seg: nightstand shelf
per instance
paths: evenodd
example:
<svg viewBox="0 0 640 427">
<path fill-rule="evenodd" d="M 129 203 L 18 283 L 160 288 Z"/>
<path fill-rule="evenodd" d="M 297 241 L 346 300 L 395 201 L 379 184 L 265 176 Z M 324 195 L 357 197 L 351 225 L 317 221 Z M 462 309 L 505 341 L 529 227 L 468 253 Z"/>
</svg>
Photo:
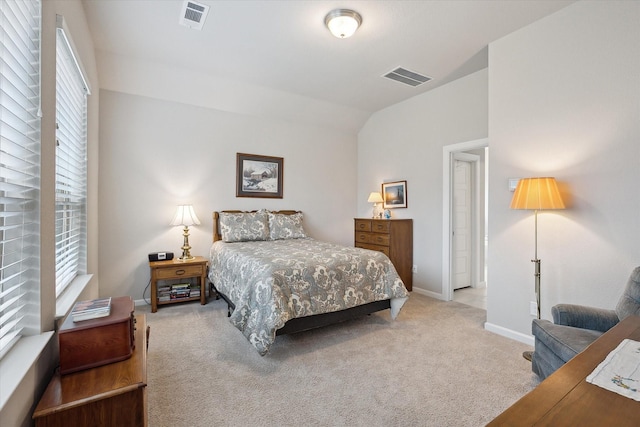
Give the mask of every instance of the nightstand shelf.
<svg viewBox="0 0 640 427">
<path fill-rule="evenodd" d="M 152 314 L 157 311 L 158 306 L 190 301 L 195 301 L 199 300 L 202 305 L 206 305 L 206 288 L 205 283 L 207 268 L 207 261 L 203 256 L 198 256 L 193 259 L 188 261 L 181 261 L 176 259 L 168 261 L 159 261 L 149 262 L 151 277 L 151 298 Z M 176 297 L 171 299 L 160 301 L 158 293 L 159 289 L 158 282 L 163 281 L 187 279 L 193 278 L 198 279 L 198 283 L 199 295 L 195 296 Z"/>
</svg>

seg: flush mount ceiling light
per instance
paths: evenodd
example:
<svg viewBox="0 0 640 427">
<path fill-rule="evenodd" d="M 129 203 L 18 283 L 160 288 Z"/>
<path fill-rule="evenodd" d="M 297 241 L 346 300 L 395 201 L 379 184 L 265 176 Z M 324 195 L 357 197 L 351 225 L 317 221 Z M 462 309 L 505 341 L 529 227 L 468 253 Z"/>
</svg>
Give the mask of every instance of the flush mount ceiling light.
<svg viewBox="0 0 640 427">
<path fill-rule="evenodd" d="M 358 28 L 362 23 L 362 17 L 355 11 L 347 9 L 335 9 L 328 13 L 325 18 L 325 24 L 333 35 L 339 38 L 347 38 L 353 35 Z"/>
</svg>

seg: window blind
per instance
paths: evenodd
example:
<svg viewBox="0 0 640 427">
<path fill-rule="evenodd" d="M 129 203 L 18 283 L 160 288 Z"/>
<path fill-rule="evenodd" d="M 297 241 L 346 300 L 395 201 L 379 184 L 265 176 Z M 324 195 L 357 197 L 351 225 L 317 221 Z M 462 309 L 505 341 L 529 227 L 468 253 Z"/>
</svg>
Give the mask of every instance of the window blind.
<svg viewBox="0 0 640 427">
<path fill-rule="evenodd" d="M 40 36 L 41 6 L 39 0 L 1 0 L 0 5 L 0 359 L 24 335 L 39 332 L 39 198 L 40 174 Z"/>
<path fill-rule="evenodd" d="M 56 238 L 56 296 L 60 295 L 76 276 L 86 270 L 86 152 L 87 138 L 86 134 L 88 86 L 75 56 L 67 35 L 62 27 L 62 18 L 58 17 L 56 52 L 56 119 L 57 123 L 56 138 Z"/>
</svg>

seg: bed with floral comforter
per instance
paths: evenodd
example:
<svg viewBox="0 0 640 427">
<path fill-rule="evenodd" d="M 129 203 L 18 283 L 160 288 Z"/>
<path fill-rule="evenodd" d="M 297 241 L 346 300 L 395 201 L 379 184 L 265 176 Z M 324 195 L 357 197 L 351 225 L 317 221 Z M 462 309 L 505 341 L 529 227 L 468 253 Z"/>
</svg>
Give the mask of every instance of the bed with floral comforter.
<svg viewBox="0 0 640 427">
<path fill-rule="evenodd" d="M 209 278 L 212 283 L 235 307 L 229 319 L 245 336 L 261 355 L 266 354 L 275 339 L 277 330 L 281 328 L 291 319 L 344 310 L 375 301 L 390 300 L 391 316 L 394 320 L 409 294 L 388 257 L 379 252 L 327 243 L 303 237 L 245 241 L 216 241 L 211 248 Z M 272 229 L 275 223 L 271 222 Z"/>
</svg>

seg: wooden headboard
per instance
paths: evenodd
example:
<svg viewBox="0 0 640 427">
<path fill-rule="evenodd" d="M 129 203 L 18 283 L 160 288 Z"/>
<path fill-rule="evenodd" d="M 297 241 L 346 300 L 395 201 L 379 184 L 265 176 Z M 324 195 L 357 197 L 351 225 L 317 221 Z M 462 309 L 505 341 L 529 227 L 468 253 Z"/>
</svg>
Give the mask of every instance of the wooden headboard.
<svg viewBox="0 0 640 427">
<path fill-rule="evenodd" d="M 214 210 L 213 215 L 213 242 L 215 242 L 222 239 L 221 235 L 219 231 L 219 212 Z M 281 210 L 279 211 L 271 211 L 271 212 L 280 214 L 291 215 L 301 211 L 293 210 Z M 251 211 L 229 210 L 224 210 L 223 213 L 240 213 L 247 212 L 245 213 L 258 212 L 256 211 Z"/>
</svg>

